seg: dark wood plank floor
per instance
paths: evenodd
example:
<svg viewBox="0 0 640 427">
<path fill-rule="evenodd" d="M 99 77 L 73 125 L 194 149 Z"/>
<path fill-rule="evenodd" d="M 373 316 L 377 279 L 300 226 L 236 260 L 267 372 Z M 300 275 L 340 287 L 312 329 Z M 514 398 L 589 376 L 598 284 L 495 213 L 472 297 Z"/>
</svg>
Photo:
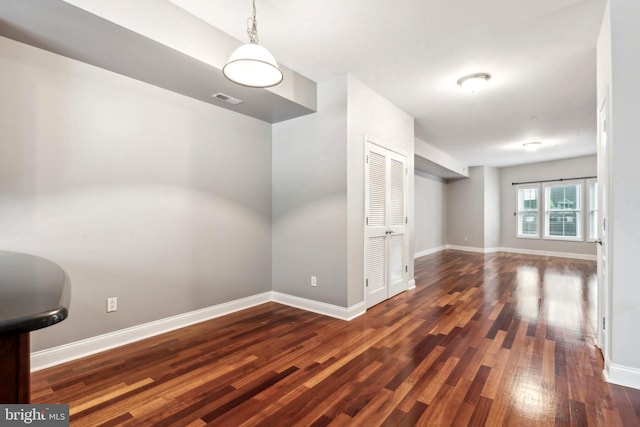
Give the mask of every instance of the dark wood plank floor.
<svg viewBox="0 0 640 427">
<path fill-rule="evenodd" d="M 218 426 L 323 426 L 327 425 L 442 426 L 640 426 L 640 391 L 606 384 L 601 377 L 602 359 L 594 344 L 589 318 L 593 315 L 589 289 L 595 285 L 595 262 L 508 254 L 480 254 L 446 251 L 416 260 L 417 287 L 369 310 L 349 323 L 273 303 L 263 305 L 32 374 L 32 399 L 34 403 L 70 403 L 72 425 L 89 426 L 135 425 Z"/>
</svg>

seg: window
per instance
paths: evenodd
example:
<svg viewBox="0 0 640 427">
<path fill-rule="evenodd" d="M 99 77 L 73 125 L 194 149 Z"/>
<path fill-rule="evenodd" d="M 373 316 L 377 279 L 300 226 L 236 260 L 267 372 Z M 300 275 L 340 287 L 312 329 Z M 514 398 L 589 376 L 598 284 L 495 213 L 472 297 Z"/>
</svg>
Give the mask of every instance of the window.
<svg viewBox="0 0 640 427">
<path fill-rule="evenodd" d="M 596 241 L 598 238 L 598 214 L 597 185 L 597 181 L 593 180 L 589 180 L 587 183 L 588 187 L 588 204 L 589 208 L 588 215 L 588 241 Z"/>
<path fill-rule="evenodd" d="M 555 239 L 576 240 L 582 240 L 582 209 L 581 200 L 582 184 L 579 183 L 545 184 L 545 238 Z"/>
<path fill-rule="evenodd" d="M 534 238 L 539 238 L 539 185 L 533 186 L 519 186 L 517 190 L 518 196 L 518 227 L 517 236 L 519 237 Z"/>
</svg>

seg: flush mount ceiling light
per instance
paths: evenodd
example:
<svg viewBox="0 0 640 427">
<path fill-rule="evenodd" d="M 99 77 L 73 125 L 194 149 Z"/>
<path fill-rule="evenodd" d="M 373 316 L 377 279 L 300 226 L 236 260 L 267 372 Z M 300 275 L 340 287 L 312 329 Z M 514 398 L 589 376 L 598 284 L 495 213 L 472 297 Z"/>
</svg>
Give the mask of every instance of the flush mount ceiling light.
<svg viewBox="0 0 640 427">
<path fill-rule="evenodd" d="M 523 146 L 526 151 L 533 152 L 537 151 L 541 146 L 541 142 L 526 142 L 528 143 L 524 143 Z"/>
<path fill-rule="evenodd" d="M 471 92 L 476 92 L 482 89 L 488 82 L 491 78 L 490 74 L 484 73 L 475 73 L 465 76 L 461 77 L 457 82 L 460 87 Z"/>
<path fill-rule="evenodd" d="M 283 80 L 283 75 L 278 66 L 276 61 L 269 51 L 258 44 L 258 38 L 256 14 L 255 0 L 253 0 L 253 12 L 252 17 L 248 18 L 247 25 L 248 25 L 247 32 L 250 42 L 236 49 L 231 55 L 227 63 L 222 69 L 224 76 L 235 83 L 245 86 L 257 88 L 263 88 L 275 86 Z"/>
</svg>

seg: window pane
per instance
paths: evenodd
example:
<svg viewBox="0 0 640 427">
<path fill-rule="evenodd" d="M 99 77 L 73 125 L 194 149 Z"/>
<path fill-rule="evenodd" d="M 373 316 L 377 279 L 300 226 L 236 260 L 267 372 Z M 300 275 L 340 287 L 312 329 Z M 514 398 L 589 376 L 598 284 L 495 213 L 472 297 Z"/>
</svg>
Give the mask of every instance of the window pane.
<svg viewBox="0 0 640 427">
<path fill-rule="evenodd" d="M 549 215 L 549 236 L 557 236 L 576 237 L 578 236 L 577 231 L 578 216 L 577 212 L 551 212 Z"/>
<path fill-rule="evenodd" d="M 519 187 L 517 193 L 518 217 L 517 215 L 518 225 L 517 233 L 519 237 L 539 237 L 539 216 L 538 211 L 540 203 L 539 202 L 539 186 L 529 186 L 525 187 Z"/>
<path fill-rule="evenodd" d="M 578 203 L 577 186 L 565 186 L 561 187 L 552 187 L 550 190 L 550 203 L 549 208 L 550 210 L 557 209 L 578 209 Z"/>
<path fill-rule="evenodd" d="M 582 184 L 561 184 L 559 185 L 548 185 L 545 189 L 545 202 L 546 208 L 545 221 L 545 235 L 548 237 L 571 238 L 580 239 L 582 235 L 581 198 Z"/>
<path fill-rule="evenodd" d="M 537 189 L 530 188 L 532 189 L 523 189 L 523 201 L 522 208 L 525 210 L 530 210 L 528 209 L 537 210 Z"/>
<path fill-rule="evenodd" d="M 538 233 L 538 228 L 537 213 L 524 213 L 521 218 L 522 224 L 521 234 L 526 235 L 536 236 Z"/>
</svg>

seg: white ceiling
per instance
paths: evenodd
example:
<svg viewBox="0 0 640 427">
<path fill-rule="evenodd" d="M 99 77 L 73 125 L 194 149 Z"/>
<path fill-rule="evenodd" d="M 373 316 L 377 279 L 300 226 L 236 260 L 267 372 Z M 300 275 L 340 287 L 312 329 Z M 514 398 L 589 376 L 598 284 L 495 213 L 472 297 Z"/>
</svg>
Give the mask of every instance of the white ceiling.
<svg viewBox="0 0 640 427">
<path fill-rule="evenodd" d="M 468 165 L 502 166 L 593 154 L 596 150 L 595 46 L 606 0 L 298 0 L 257 0 L 260 43 L 271 51 L 279 62 L 318 82 L 348 72 L 416 118 L 416 136 Z M 251 0 L 170 0 L 175 4 L 241 41 L 246 42 L 246 20 L 251 12 Z M 492 75 L 489 86 L 480 93 L 465 93 L 455 84 L 459 77 L 476 72 L 486 72 Z M 536 153 L 523 152 L 522 143 L 541 140 L 542 148 Z"/>
</svg>

